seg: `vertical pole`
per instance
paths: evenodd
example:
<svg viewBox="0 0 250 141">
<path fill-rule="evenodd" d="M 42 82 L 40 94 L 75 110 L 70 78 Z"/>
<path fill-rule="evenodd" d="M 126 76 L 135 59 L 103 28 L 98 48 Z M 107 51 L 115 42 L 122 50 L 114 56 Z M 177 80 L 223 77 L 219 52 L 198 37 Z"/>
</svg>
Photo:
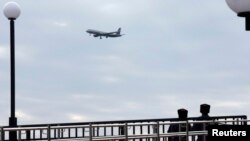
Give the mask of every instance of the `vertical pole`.
<svg viewBox="0 0 250 141">
<path fill-rule="evenodd" d="M 133 135 L 135 135 L 135 125 L 133 125 Z"/>
<path fill-rule="evenodd" d="M 64 131 L 67 129 L 63 128 L 61 130 L 61 137 L 63 140 L 64 136 Z M 76 127 L 76 129 L 77 129 L 77 128 Z"/>
<path fill-rule="evenodd" d="M 128 123 L 125 123 L 125 131 L 124 129 L 125 133 L 125 139 L 126 137 L 125 141 L 128 141 Z"/>
<path fill-rule="evenodd" d="M 75 136 L 77 139 L 78 135 L 78 128 L 75 128 Z M 63 137 L 63 132 L 62 134 L 62 139 Z"/>
<path fill-rule="evenodd" d="M 89 141 L 92 141 L 92 134 L 93 136 L 92 132 L 93 128 L 92 130 L 92 124 L 90 122 L 89 127 Z"/>
<path fill-rule="evenodd" d="M 148 125 L 148 130 L 147 128 L 148 132 L 147 132 L 149 136 L 150 132 L 150 125 Z M 146 141 L 150 141 L 150 138 L 147 138 Z M 148 124 L 150 123 L 149 121 Z"/>
<path fill-rule="evenodd" d="M 140 125 L 140 135 L 144 134 L 143 133 L 143 127 L 144 126 Z M 142 138 L 140 138 L 140 141 L 142 141 Z"/>
<path fill-rule="evenodd" d="M 39 131 L 40 139 L 42 139 L 43 131 L 41 128 Z"/>
<path fill-rule="evenodd" d="M 206 123 L 203 123 L 203 131 L 207 130 L 206 129 Z M 205 135 L 201 136 L 203 137 L 203 141 L 206 141 L 206 136 Z"/>
<path fill-rule="evenodd" d="M 60 138 L 61 134 L 60 136 L 61 131 L 60 130 L 62 129 L 58 128 L 57 129 L 58 135 L 58 139 L 60 139 Z"/>
<path fill-rule="evenodd" d="M 70 139 L 71 135 L 71 128 L 68 128 L 68 136 Z"/>
<path fill-rule="evenodd" d="M 114 127 L 112 125 L 111 130 L 111 136 L 115 135 L 114 134 Z M 106 135 L 106 130 L 105 131 L 105 137 Z M 105 126 L 104 129 L 106 129 L 106 128 Z"/>
<path fill-rule="evenodd" d="M 162 128 L 163 133 L 165 133 L 165 123 L 164 125 L 163 123 Z"/>
<path fill-rule="evenodd" d="M 165 133 L 165 124 L 162 124 L 162 133 Z M 167 140 L 166 139 L 166 137 L 163 137 L 163 141 Z"/>
<path fill-rule="evenodd" d="M 153 136 L 152 141 L 157 141 L 157 137 L 159 135 L 156 134 L 158 133 L 157 124 L 159 122 L 154 123 L 152 126 L 154 136 L 155 135 L 158 135 L 155 137 L 154 138 Z"/>
<path fill-rule="evenodd" d="M 85 128 L 82 128 L 82 136 L 84 139 L 85 135 Z"/>
<path fill-rule="evenodd" d="M 14 20 L 16 19 L 10 19 L 10 60 L 11 64 L 10 67 L 11 87 L 11 106 L 10 104 L 11 109 L 10 113 L 11 115 L 9 119 L 9 126 L 12 127 L 17 127 L 17 118 L 15 116 L 15 40 Z M 17 132 L 15 131 L 10 131 L 9 133 L 9 137 L 11 141 L 16 141 L 17 139 Z"/>
<path fill-rule="evenodd" d="M 48 125 L 47 134 L 48 141 L 52 140 L 51 139 L 51 130 L 50 125 Z"/>
<path fill-rule="evenodd" d="M 26 140 L 30 140 L 31 139 L 31 135 L 30 131 L 32 130 L 26 130 Z"/>
<path fill-rule="evenodd" d="M 106 136 L 106 127 L 104 127 L 104 136 Z M 113 127 L 112 128 L 113 130 Z"/>
<path fill-rule="evenodd" d="M 15 34 L 14 36 L 15 32 L 14 25 L 14 20 L 11 19 L 10 22 L 10 53 L 11 57 L 10 55 L 11 65 L 11 75 L 10 73 L 11 77 L 11 118 L 15 117 Z"/>
<path fill-rule="evenodd" d="M 242 122 L 241 121 L 241 125 L 248 125 L 248 122 L 246 121 Z M 245 118 L 241 118 L 241 120 L 247 120 L 247 117 L 243 117 Z"/>
<path fill-rule="evenodd" d="M 136 131 L 136 126 L 134 125 L 132 125 L 133 129 L 133 135 L 135 135 Z M 135 141 L 135 139 L 132 140 Z M 135 123 L 134 122 L 134 124 L 135 124 Z"/>
<path fill-rule="evenodd" d="M 157 141 L 160 141 L 160 133 L 159 128 L 160 130 L 159 125 L 159 121 L 157 121 Z"/>
<path fill-rule="evenodd" d="M 92 126 L 93 131 L 92 132 L 92 136 L 95 137 L 96 136 L 95 133 L 95 127 Z"/>
<path fill-rule="evenodd" d="M 186 141 L 189 141 L 189 123 L 187 119 L 186 124 Z"/>
<path fill-rule="evenodd" d="M 36 139 L 36 130 L 34 128 L 33 133 L 33 138 L 31 139 Z"/>
</svg>

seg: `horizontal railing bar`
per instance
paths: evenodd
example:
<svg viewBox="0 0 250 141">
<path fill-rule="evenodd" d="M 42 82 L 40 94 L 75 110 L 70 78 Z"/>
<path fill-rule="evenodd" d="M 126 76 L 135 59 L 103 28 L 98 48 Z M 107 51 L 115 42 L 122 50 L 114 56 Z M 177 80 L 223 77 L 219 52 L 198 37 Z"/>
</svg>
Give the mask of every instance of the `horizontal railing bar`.
<svg viewBox="0 0 250 141">
<path fill-rule="evenodd" d="M 165 137 L 180 136 L 186 136 L 187 135 L 186 132 L 170 132 L 172 133 L 168 133 L 160 134 L 160 137 Z M 205 135 L 209 132 L 207 131 L 189 131 L 189 136 L 200 135 Z"/>
<path fill-rule="evenodd" d="M 210 120 L 201 120 L 203 121 L 199 120 L 201 121 L 191 121 L 187 123 L 217 123 L 224 122 L 222 123 L 228 122 L 226 123 L 231 122 L 250 122 L 250 120 L 218 120 L 214 121 Z"/>
<path fill-rule="evenodd" d="M 160 119 L 145 119 L 129 120 L 125 120 L 109 121 L 105 121 L 89 122 L 85 122 L 69 123 L 60 123 L 44 124 L 39 124 L 23 125 L 19 125 L 19 127 L 37 127 L 41 126 L 40 127 L 49 125 L 52 126 L 60 126 L 77 125 L 81 125 L 98 124 L 104 124 L 121 123 L 125 123 L 142 122 L 149 122 L 166 121 L 177 121 L 180 119 L 176 118 L 162 118 Z M 238 118 L 247 119 L 247 116 L 245 115 L 241 115 L 237 116 L 217 116 L 211 117 L 208 119 L 214 120 L 212 119 L 217 119 L 234 118 Z M 189 117 L 191 118 L 187 118 L 187 120 L 200 120 L 200 118 L 198 117 Z M 7 127 L 6 125 L 4 128 Z"/>
<path fill-rule="evenodd" d="M 113 136 L 97 137 L 93 137 L 92 140 L 116 140 L 114 139 L 119 140 L 124 140 L 126 138 L 125 135 L 121 135 L 119 136 Z M 127 138 L 129 139 L 133 139 L 148 138 L 156 138 L 157 136 L 157 134 L 151 134 L 147 135 L 143 134 L 144 135 L 131 135 Z M 160 137 L 169 137 L 182 136 L 186 136 L 186 132 L 177 132 L 175 133 L 170 133 L 164 134 L 160 134 Z M 201 135 L 206 135 L 207 133 L 207 131 L 202 131 L 198 132 L 190 132 L 190 135 L 188 136 Z M 87 137 L 86 137 L 87 140 L 89 138 Z M 84 139 L 85 139 L 85 138 L 81 138 Z M 72 139 L 74 139 L 73 137 Z"/>
<path fill-rule="evenodd" d="M 49 128 L 47 127 L 37 127 L 39 128 L 33 127 L 24 127 L 26 128 L 20 127 L 13 127 L 15 128 L 9 127 L 11 128 L 4 128 L 4 131 L 17 131 L 24 130 L 22 131 L 29 130 L 45 130 Z"/>
<path fill-rule="evenodd" d="M 59 126 L 49 127 L 52 129 L 61 129 L 74 128 L 89 128 L 89 125 L 78 125 L 74 126 Z"/>
</svg>

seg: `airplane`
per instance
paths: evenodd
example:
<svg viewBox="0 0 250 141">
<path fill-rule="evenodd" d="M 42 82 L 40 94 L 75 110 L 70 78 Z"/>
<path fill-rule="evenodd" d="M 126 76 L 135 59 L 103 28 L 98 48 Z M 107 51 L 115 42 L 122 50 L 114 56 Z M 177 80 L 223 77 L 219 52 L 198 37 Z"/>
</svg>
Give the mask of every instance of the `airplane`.
<svg viewBox="0 0 250 141">
<path fill-rule="evenodd" d="M 101 40 L 103 36 L 104 37 L 107 37 L 105 38 L 112 37 L 120 37 L 124 35 L 125 34 L 121 34 L 121 29 L 120 27 L 117 31 L 111 32 L 107 32 L 97 31 L 99 30 L 88 29 L 86 32 L 90 34 L 90 37 L 92 33 L 94 37 L 100 37 Z"/>
</svg>

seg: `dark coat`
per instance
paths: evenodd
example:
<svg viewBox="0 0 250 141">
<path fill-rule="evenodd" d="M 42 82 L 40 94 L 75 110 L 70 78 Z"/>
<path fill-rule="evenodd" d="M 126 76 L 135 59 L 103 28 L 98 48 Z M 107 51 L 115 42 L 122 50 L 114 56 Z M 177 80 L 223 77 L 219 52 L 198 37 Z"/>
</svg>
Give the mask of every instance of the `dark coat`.
<svg viewBox="0 0 250 141">
<path fill-rule="evenodd" d="M 205 123 L 197 123 L 193 125 L 192 130 L 193 131 L 203 131 L 207 130 L 207 128 L 209 124 L 207 123 L 203 124 Z M 199 135 L 196 141 L 207 141 L 207 136 L 205 136 L 205 139 L 203 135 Z M 210 117 L 208 116 L 202 116 L 196 121 L 209 120 L 210 120 Z"/>
<path fill-rule="evenodd" d="M 173 124 L 172 126 L 171 124 L 168 130 L 168 133 L 175 132 L 186 132 L 187 128 L 186 130 L 186 124 Z M 169 136 L 168 141 L 187 141 L 187 140 L 186 136 L 177 137 L 173 136 L 174 137 L 170 137 Z M 189 132 L 191 130 L 191 126 L 189 125 L 188 124 Z"/>
</svg>

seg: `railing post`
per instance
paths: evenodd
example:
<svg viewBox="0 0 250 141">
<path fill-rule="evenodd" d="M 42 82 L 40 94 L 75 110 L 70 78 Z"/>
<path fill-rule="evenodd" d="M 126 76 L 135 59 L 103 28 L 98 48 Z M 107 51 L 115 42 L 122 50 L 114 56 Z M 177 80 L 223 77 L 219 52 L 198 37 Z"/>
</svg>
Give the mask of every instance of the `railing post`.
<svg viewBox="0 0 250 141">
<path fill-rule="evenodd" d="M 143 127 L 144 126 L 140 125 L 140 135 L 144 134 L 143 133 Z M 142 141 L 142 138 L 140 138 L 140 141 Z"/>
<path fill-rule="evenodd" d="M 47 134 L 48 141 L 51 141 L 51 129 L 50 125 L 48 125 Z"/>
<path fill-rule="evenodd" d="M 114 129 L 112 125 L 111 130 L 111 136 L 115 135 L 114 134 Z M 105 137 L 106 135 L 106 127 L 104 128 L 105 130 Z"/>
<path fill-rule="evenodd" d="M 181 123 L 178 123 L 178 132 L 181 132 Z M 178 141 L 181 141 L 181 137 L 180 136 L 176 136 L 178 137 Z M 180 121 L 179 120 L 179 122 L 180 122 Z"/>
<path fill-rule="evenodd" d="M 106 136 L 106 127 L 104 127 L 104 131 L 102 132 L 104 132 L 104 136 Z M 113 129 L 113 128 L 112 127 L 112 129 Z"/>
<path fill-rule="evenodd" d="M 203 123 L 203 131 L 207 130 L 206 129 L 206 123 Z M 206 141 L 206 135 L 201 136 L 203 137 L 203 141 Z"/>
<path fill-rule="evenodd" d="M 85 128 L 83 126 L 82 131 L 82 137 L 85 138 Z"/>
<path fill-rule="evenodd" d="M 243 123 L 243 125 L 248 125 L 248 123 L 249 122 L 245 121 Z M 245 117 L 240 120 L 248 120 L 247 119 L 247 117 Z"/>
<path fill-rule="evenodd" d="M 89 140 L 92 141 L 92 124 L 90 122 L 89 127 Z"/>
<path fill-rule="evenodd" d="M 133 127 L 133 135 L 135 135 L 136 131 L 135 133 L 136 129 L 135 125 L 131 126 Z M 132 140 L 135 141 L 135 139 Z"/>
<path fill-rule="evenodd" d="M 186 141 L 189 141 L 189 123 L 187 119 L 186 122 Z"/>
<path fill-rule="evenodd" d="M 65 129 L 63 127 L 61 130 L 61 136 L 62 140 L 64 137 L 64 133 Z M 76 129 L 77 129 L 77 128 L 76 127 Z M 76 132 L 76 134 L 77 134 L 77 133 Z"/>
<path fill-rule="evenodd" d="M 92 137 L 95 137 L 96 136 L 95 131 L 95 127 L 92 127 Z"/>
<path fill-rule="evenodd" d="M 240 125 L 239 119 L 237 117 L 236 121 L 236 125 Z M 233 117 L 233 125 L 235 125 L 235 119 Z"/>
<path fill-rule="evenodd" d="M 42 139 L 43 131 L 42 129 L 38 130 L 40 131 L 40 139 Z"/>
<path fill-rule="evenodd" d="M 59 140 L 61 135 L 60 134 L 61 132 L 59 126 L 57 129 L 58 134 L 58 138 Z"/>
<path fill-rule="evenodd" d="M 30 130 L 26 130 L 26 140 L 30 140 L 31 138 Z"/>
<path fill-rule="evenodd" d="M 160 130 L 159 125 L 159 121 L 157 121 L 157 141 L 160 141 L 160 133 L 159 128 Z"/>
<path fill-rule="evenodd" d="M 68 137 L 71 138 L 71 128 L 68 128 Z"/>
<path fill-rule="evenodd" d="M 128 123 L 126 121 L 125 126 L 125 141 L 128 141 Z"/>
<path fill-rule="evenodd" d="M 36 130 L 34 128 L 33 133 L 33 138 L 31 138 L 35 140 L 36 138 Z"/>
</svg>

